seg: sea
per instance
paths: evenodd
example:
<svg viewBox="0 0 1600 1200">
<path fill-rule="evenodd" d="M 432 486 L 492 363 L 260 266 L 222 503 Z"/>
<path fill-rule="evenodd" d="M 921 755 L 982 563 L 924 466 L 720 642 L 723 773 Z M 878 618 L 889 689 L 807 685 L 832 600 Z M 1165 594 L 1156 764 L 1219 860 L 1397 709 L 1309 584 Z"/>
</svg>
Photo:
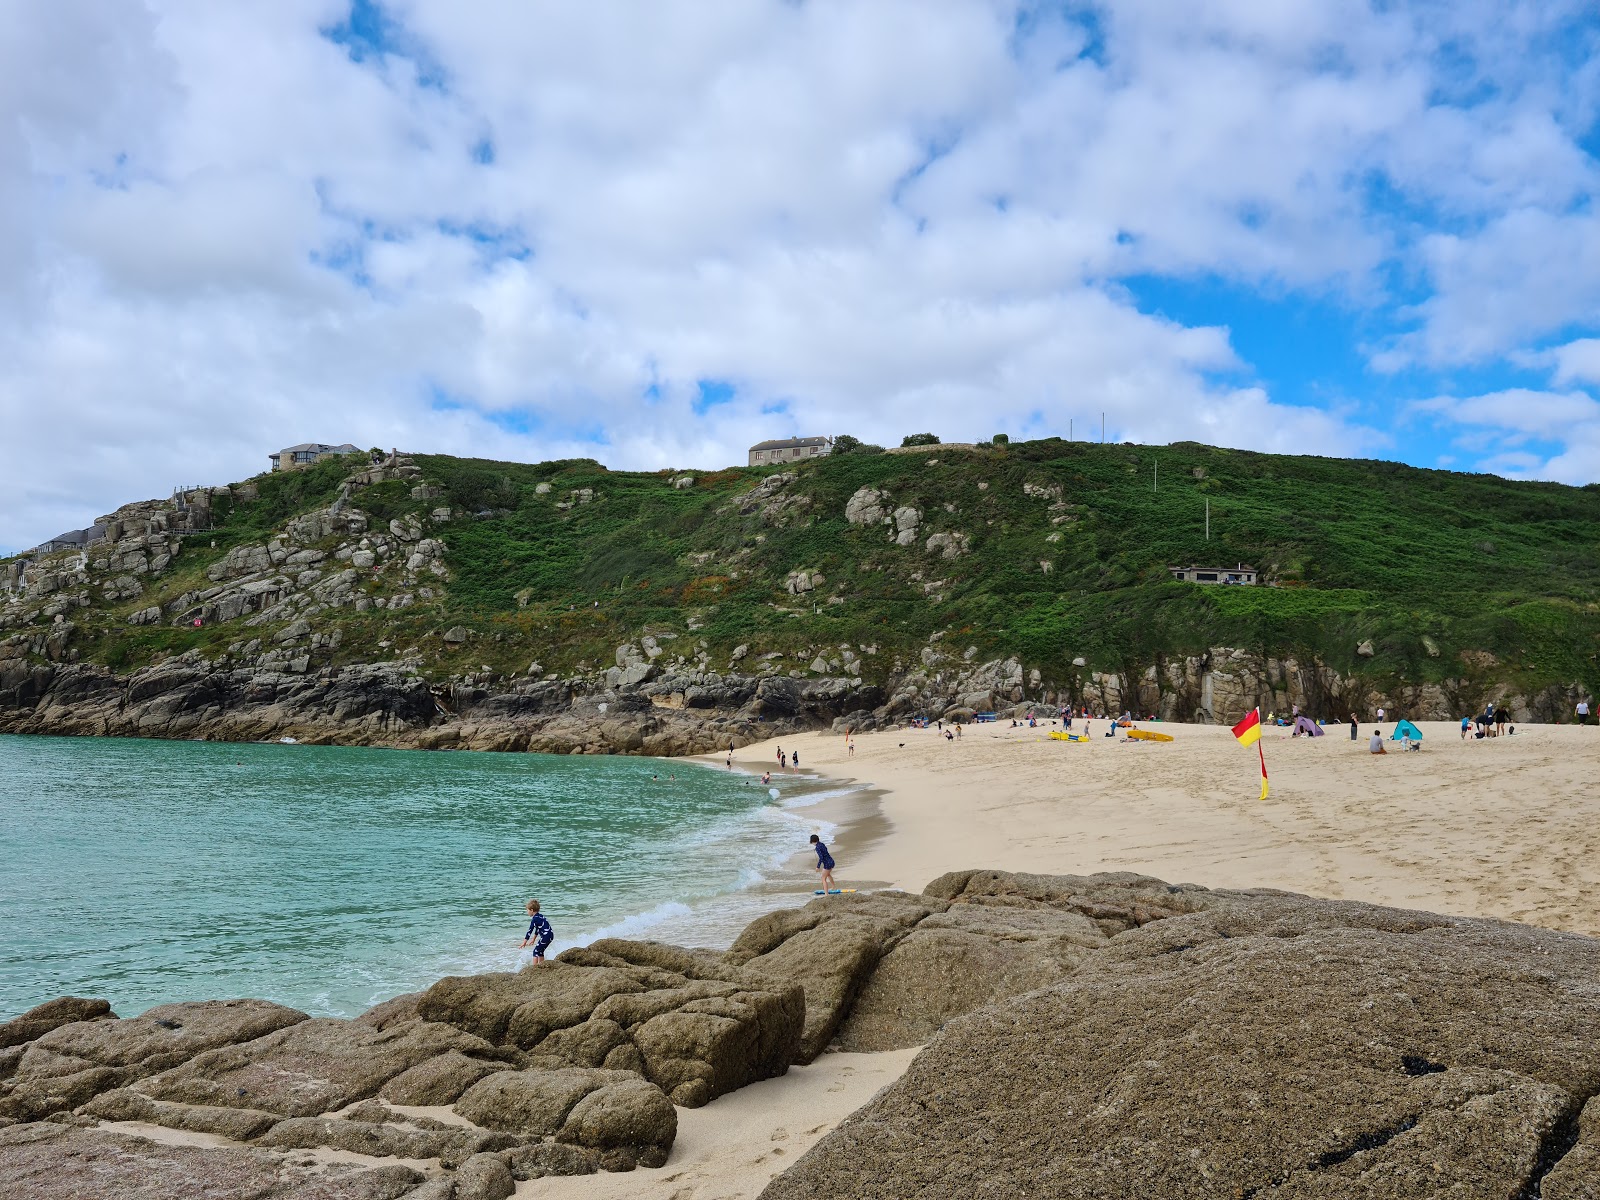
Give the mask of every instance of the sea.
<svg viewBox="0 0 1600 1200">
<path fill-rule="evenodd" d="M 681 760 L 116 739 L 0 737 L 0 1020 L 60 994 L 104 998 L 124 1017 L 166 1001 L 263 997 L 318 1015 L 347 1016 L 448 975 L 519 968 L 527 899 L 538 898 L 557 935 L 551 953 L 604 936 L 651 938 L 686 945 L 725 945 L 759 913 L 812 898 L 804 862 L 809 832 L 833 835 L 814 807 L 832 793 L 813 777 L 775 776 L 770 789 L 748 773 Z"/>
</svg>

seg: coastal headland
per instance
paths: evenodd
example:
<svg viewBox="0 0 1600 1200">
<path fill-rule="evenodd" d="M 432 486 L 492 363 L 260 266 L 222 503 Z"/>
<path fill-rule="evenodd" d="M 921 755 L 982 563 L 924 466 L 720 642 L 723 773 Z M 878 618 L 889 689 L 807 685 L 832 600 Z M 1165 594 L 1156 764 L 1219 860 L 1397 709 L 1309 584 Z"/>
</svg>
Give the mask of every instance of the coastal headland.
<svg viewBox="0 0 1600 1200">
<path fill-rule="evenodd" d="M 1375 755 L 1334 728 L 1323 738 L 1267 737 L 1270 799 L 1256 800 L 1256 761 L 1220 729 L 1166 725 L 1172 743 L 1062 742 L 1009 722 L 945 740 L 935 728 L 842 736 L 785 735 L 807 769 L 875 785 L 883 818 L 835 844 L 843 884 L 870 877 L 891 887 L 819 899 L 757 919 L 723 952 L 613 939 L 568 952 L 552 967 L 444 980 L 350 1021 L 316 1019 L 261 1001 L 182 1002 L 118 1021 L 94 1000 L 57 1000 L 0 1028 L 0 1180 L 9 1194 L 33 1196 L 209 1194 L 474 1200 L 483 1196 L 875 1197 L 1059 1194 L 1118 1196 L 1590 1196 L 1600 1185 L 1600 944 L 1594 938 L 1597 729 L 1523 726 L 1511 736 L 1463 742 L 1451 725 L 1422 725 L 1424 750 Z M 775 742 L 739 751 L 744 769 L 775 766 Z"/>
<path fill-rule="evenodd" d="M 1594 547 L 1600 491 L 1368 462 L 1256 454 L 1199 445 L 1117 446 L 1048 440 L 885 453 L 864 447 L 798 464 L 693 472 L 614 472 L 591 460 L 509 463 L 401 453 L 336 456 L 308 467 L 127 504 L 65 537 L 0 562 L 0 732 L 526 751 L 683 755 L 809 730 L 894 728 L 915 718 L 959 720 L 1071 708 L 1228 725 L 1253 708 L 1343 720 L 1349 712 L 1448 720 L 1498 707 L 1523 724 L 1568 722 L 1600 686 Z"/>
</svg>

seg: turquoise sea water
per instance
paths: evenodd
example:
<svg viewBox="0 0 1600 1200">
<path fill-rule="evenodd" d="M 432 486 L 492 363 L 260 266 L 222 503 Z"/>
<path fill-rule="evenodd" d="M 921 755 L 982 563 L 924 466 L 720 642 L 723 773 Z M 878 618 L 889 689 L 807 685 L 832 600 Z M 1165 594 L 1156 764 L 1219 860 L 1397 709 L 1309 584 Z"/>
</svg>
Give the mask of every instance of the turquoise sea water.
<svg viewBox="0 0 1600 1200">
<path fill-rule="evenodd" d="M 694 764 L 647 759 L 424 752 L 326 747 L 0 736 L 0 1020 L 59 994 L 104 996 L 122 1016 L 171 1000 L 259 995 L 318 1014 L 346 1016 L 447 974 L 516 967 L 526 899 L 537 895 L 557 932 L 555 950 L 606 932 L 704 944 L 706 899 L 748 888 L 804 850 L 810 825 L 788 808 L 803 797 L 773 800 L 756 779 Z"/>
</svg>

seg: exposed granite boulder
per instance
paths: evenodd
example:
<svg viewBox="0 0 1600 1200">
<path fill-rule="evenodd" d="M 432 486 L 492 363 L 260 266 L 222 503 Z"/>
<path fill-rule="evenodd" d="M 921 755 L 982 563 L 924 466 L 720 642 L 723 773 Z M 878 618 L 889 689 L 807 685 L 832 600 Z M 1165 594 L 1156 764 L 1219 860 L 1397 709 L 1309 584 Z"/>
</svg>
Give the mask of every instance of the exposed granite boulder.
<svg viewBox="0 0 1600 1200">
<path fill-rule="evenodd" d="M 1594 1160 L 1568 1151 L 1579 1110 L 1600 1087 L 1600 941 L 1519 926 L 1265 893 L 1193 892 L 1187 895 L 1208 910 L 1152 920 L 1109 941 L 1063 982 L 949 1022 L 903 1078 L 833 1132 L 762 1194 L 768 1200 L 845 1195 L 884 1198 L 1053 1195 L 1159 1200 L 1170 1197 L 1505 1197 L 1538 1195 L 1545 1182 L 1571 1196 L 1600 1194 Z M 1008 888 L 977 887 L 974 894 L 1067 902 L 1079 886 L 1033 886 L 1014 876 Z M 973 893 L 968 881 L 945 892 Z"/>
<path fill-rule="evenodd" d="M 42 1122 L 0 1129 L 0 1195 L 37 1200 L 84 1200 L 89 1197 L 123 1200 L 172 1200 L 176 1197 L 245 1198 L 252 1200 L 398 1200 L 423 1180 L 418 1172 L 397 1164 L 372 1169 L 336 1163 L 299 1165 L 259 1150 L 166 1145 L 110 1131 Z"/>
<path fill-rule="evenodd" d="M 0 1049 L 16 1046 L 36 1039 L 60 1026 L 76 1022 L 116 1018 L 108 1001 L 101 999 L 87 999 L 68 996 L 45 1002 L 0 1025 Z"/>
<path fill-rule="evenodd" d="M 624 971 L 574 966 L 558 960 L 515 972 L 444 978 L 419 996 L 417 1012 L 429 1020 L 447 1023 L 491 1042 L 509 1041 L 525 1048 L 535 1045 L 551 1032 L 586 1020 L 601 1001 L 614 994 L 644 990 L 647 985 Z"/>
<path fill-rule="evenodd" d="M 0 1116 L 32 1120 L 81 1105 L 96 1095 L 182 1064 L 205 1051 L 246 1042 L 307 1020 L 306 1014 L 267 1001 L 235 1000 L 182 1003 L 160 1006 L 137 1018 L 84 1020 L 61 1025 L 28 1043 L 0 1097 Z"/>
<path fill-rule="evenodd" d="M 224 1137 L 237 1141 L 248 1141 L 260 1136 L 281 1120 L 279 1115 L 246 1108 L 223 1108 L 158 1101 L 128 1088 L 118 1088 L 95 1097 L 79 1110 L 84 1115 L 110 1122 L 136 1122 L 192 1132 Z"/>
<path fill-rule="evenodd" d="M 934 911 L 926 902 L 901 892 L 821 898 L 797 910 L 780 910 L 756 920 L 737 939 L 726 957 L 764 979 L 799 983 L 805 994 L 805 1023 L 795 1061 L 808 1064 L 827 1048 L 885 951 Z"/>
<path fill-rule="evenodd" d="M 796 985 L 742 972 L 718 954 L 611 938 L 524 971 L 444 979 L 419 997 L 416 1009 L 422 1016 L 526 1052 L 527 1065 L 553 1071 L 603 1068 L 636 1072 L 664 1090 L 674 1102 L 694 1107 L 747 1083 L 783 1073 L 794 1060 L 804 1020 L 804 996 Z M 490 1079 L 474 1086 L 493 1091 Z"/>
<path fill-rule="evenodd" d="M 468 1088 L 490 1073 L 511 1069 L 506 1063 L 469 1057 L 457 1051 L 451 1050 L 410 1067 L 385 1083 L 378 1093 L 380 1097 L 395 1104 L 413 1106 L 436 1106 L 453 1104 Z"/>
<path fill-rule="evenodd" d="M 515 1191 L 515 1182 L 510 1168 L 504 1160 L 489 1153 L 481 1153 L 471 1157 L 457 1170 L 454 1181 L 453 1200 L 504 1200 Z"/>
<path fill-rule="evenodd" d="M 1091 920 L 1076 912 L 954 905 L 946 912 L 930 915 L 893 947 L 875 967 L 837 1035 L 842 1050 L 877 1051 L 924 1045 L 949 1019 L 1067 978 L 1107 938 Z"/>
<path fill-rule="evenodd" d="M 677 1124 L 676 1111 L 658 1087 L 636 1078 L 623 1078 L 594 1090 L 582 1098 L 569 1113 L 559 1139 L 602 1151 L 624 1150 L 646 1165 L 661 1165 L 675 1138 Z"/>
<path fill-rule="evenodd" d="M 317 1115 L 375 1094 L 386 1082 L 429 1058 L 451 1051 L 491 1056 L 493 1046 L 452 1026 L 433 1022 L 412 1022 L 380 1031 L 356 1022 L 321 1018 L 304 1021 L 245 1045 L 210 1051 L 176 1068 L 137 1083 L 137 1090 L 156 1099 L 229 1107 L 249 1107 L 292 1117 Z"/>
<path fill-rule="evenodd" d="M 501 1073 L 485 1078 L 468 1090 L 454 1106 L 454 1111 L 466 1119 L 485 1128 L 537 1137 L 552 1136 L 560 1132 L 575 1105 L 588 1094 L 609 1083 L 631 1077 L 626 1073 L 569 1068 L 561 1070 L 535 1070 Z"/>
<path fill-rule="evenodd" d="M 510 1148 L 520 1143 L 520 1139 L 498 1132 L 453 1127 L 432 1120 L 385 1120 L 376 1122 L 341 1118 L 298 1117 L 278 1122 L 259 1139 L 259 1145 L 270 1148 L 289 1149 L 325 1147 L 377 1157 L 395 1157 L 411 1159 L 437 1159 L 448 1166 L 455 1166 L 481 1153 Z"/>
<path fill-rule="evenodd" d="M 495 1074 L 474 1085 L 455 1105 L 455 1112 L 478 1125 L 534 1138 L 551 1137 L 595 1152 L 594 1163 L 608 1170 L 628 1170 L 637 1165 L 662 1165 L 676 1135 L 676 1110 L 660 1089 L 629 1072 L 569 1068 L 555 1071 L 536 1070 Z"/>
<path fill-rule="evenodd" d="M 1591 1200 L 1600 1193 L 1600 1097 L 1591 1097 L 1584 1106 L 1574 1129 L 1570 1124 L 1563 1132 L 1577 1137 L 1571 1149 L 1556 1160 L 1542 1181 L 1541 1200 Z M 1547 1155 L 1553 1158 L 1566 1147 L 1567 1139 L 1559 1137 L 1549 1142 Z"/>
</svg>

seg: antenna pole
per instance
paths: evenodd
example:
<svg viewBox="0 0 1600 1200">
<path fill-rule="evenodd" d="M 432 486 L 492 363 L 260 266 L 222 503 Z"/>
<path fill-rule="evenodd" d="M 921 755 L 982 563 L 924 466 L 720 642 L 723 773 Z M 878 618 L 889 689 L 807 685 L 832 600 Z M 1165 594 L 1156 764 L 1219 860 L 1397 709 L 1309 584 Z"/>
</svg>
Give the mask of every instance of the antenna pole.
<svg viewBox="0 0 1600 1200">
<path fill-rule="evenodd" d="M 1106 440 L 1106 426 L 1105 413 L 1103 410 L 1102 415 L 1102 444 L 1104 444 Z"/>
<path fill-rule="evenodd" d="M 1205 540 L 1209 542 L 1209 499 L 1207 498 L 1205 502 Z"/>
</svg>

